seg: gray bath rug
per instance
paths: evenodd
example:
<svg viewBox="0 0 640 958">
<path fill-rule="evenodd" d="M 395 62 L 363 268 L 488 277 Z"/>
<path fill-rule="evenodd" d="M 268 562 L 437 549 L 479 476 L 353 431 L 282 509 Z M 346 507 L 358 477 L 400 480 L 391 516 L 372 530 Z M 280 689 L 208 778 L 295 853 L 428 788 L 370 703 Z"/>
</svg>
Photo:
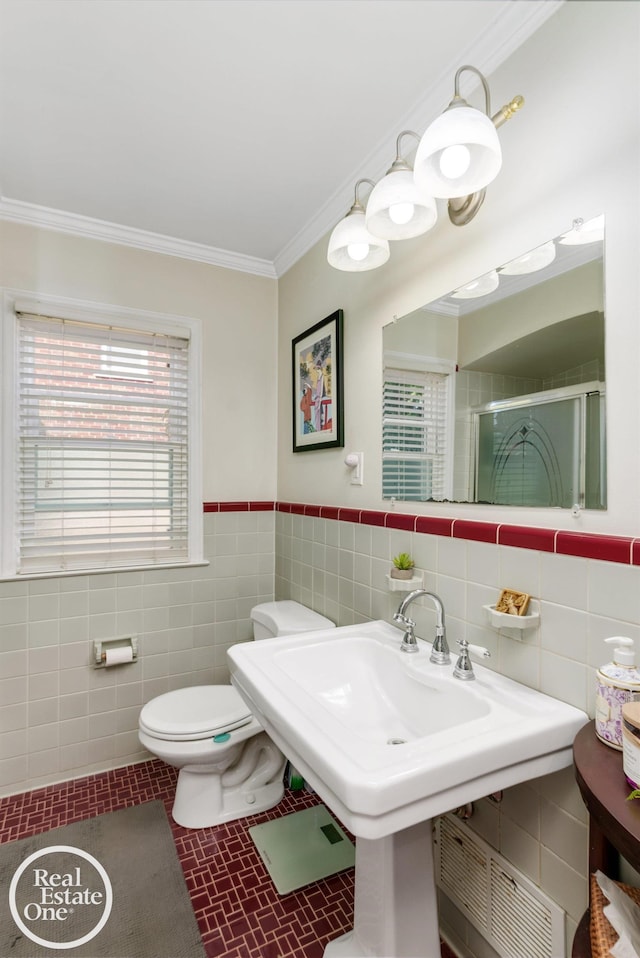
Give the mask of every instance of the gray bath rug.
<svg viewBox="0 0 640 958">
<path fill-rule="evenodd" d="M 355 847 L 323 804 L 250 828 L 249 833 L 280 895 L 287 893 L 351 867 L 355 865 Z"/>
<path fill-rule="evenodd" d="M 160 801 L 154 801 L 106 814 L 0 846 L 0 954 L 5 958 L 206 958 L 164 806 Z"/>
</svg>

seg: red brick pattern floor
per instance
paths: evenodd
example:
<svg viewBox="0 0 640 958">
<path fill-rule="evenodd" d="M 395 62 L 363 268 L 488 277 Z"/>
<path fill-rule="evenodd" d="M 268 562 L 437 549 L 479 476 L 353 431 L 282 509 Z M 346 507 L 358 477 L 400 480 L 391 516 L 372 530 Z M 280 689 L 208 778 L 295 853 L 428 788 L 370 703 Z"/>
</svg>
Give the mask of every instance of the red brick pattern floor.
<svg viewBox="0 0 640 958">
<path fill-rule="evenodd" d="M 283 896 L 278 895 L 247 831 L 252 825 L 318 804 L 317 797 L 306 792 L 287 792 L 275 810 L 217 827 L 193 830 L 180 827 L 170 818 L 177 773 L 174 769 L 157 760 L 0 799 L 0 843 L 14 841 L 84 819 L 156 799 L 164 802 L 208 958 L 322 958 L 326 943 L 351 928 L 353 917 L 353 869 Z M 444 944 L 441 958 L 456 958 Z"/>
</svg>

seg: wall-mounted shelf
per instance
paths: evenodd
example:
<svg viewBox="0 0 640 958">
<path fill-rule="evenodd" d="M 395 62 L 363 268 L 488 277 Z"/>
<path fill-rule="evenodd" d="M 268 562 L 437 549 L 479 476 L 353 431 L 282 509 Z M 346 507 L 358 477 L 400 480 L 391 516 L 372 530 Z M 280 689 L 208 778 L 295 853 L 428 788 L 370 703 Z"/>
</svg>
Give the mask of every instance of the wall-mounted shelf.
<svg viewBox="0 0 640 958">
<path fill-rule="evenodd" d="M 423 575 L 420 573 L 414 575 L 411 579 L 399 579 L 387 574 L 388 587 L 390 591 L 403 591 L 408 592 L 418 588 L 421 588 L 423 584 Z"/>
<path fill-rule="evenodd" d="M 530 600 L 527 614 L 520 616 L 511 615 L 506 613 L 496 611 L 495 605 L 484 605 L 483 607 L 490 621 L 492 627 L 499 630 L 508 629 L 520 632 L 537 627 L 540 621 L 539 602 L 536 600 Z"/>
</svg>

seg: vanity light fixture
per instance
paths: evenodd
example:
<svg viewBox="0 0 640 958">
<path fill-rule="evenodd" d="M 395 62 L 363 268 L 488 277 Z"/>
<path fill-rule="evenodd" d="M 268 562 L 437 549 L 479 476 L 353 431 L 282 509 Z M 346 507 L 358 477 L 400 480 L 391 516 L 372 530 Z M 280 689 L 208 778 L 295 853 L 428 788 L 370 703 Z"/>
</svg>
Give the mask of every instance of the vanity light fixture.
<svg viewBox="0 0 640 958">
<path fill-rule="evenodd" d="M 494 291 L 499 286 L 499 277 L 496 270 L 491 270 L 490 272 L 463 286 L 451 293 L 451 297 L 455 299 L 469 299 L 482 297 Z"/>
<path fill-rule="evenodd" d="M 373 269 L 384 264 L 388 259 L 390 254 L 388 240 L 373 235 L 367 228 L 365 217 L 365 207 L 360 203 L 358 191 L 361 184 L 366 183 L 375 186 L 374 182 L 368 179 L 361 179 L 356 182 L 354 202 L 346 216 L 335 227 L 330 237 L 327 256 L 330 265 L 344 271 L 363 271 Z"/>
<path fill-rule="evenodd" d="M 563 235 L 559 241 L 562 245 L 584 245 L 596 242 L 602 242 L 604 239 L 604 214 L 603 214 L 585 222 L 582 218 L 574 219 L 572 229 Z"/>
<path fill-rule="evenodd" d="M 344 271 L 360 271 L 373 269 L 384 264 L 390 256 L 388 241 L 409 238 L 423 234 L 434 226 L 437 218 L 436 197 L 448 199 L 449 218 L 454 225 L 466 225 L 476 215 L 485 197 L 485 189 L 501 169 L 502 158 L 497 129 L 520 109 L 525 100 L 518 95 L 491 117 L 489 86 L 483 74 L 474 67 L 465 64 L 456 71 L 454 83 L 454 97 L 446 111 L 431 124 L 422 138 L 408 129 L 397 135 L 396 160 L 377 185 L 371 180 L 361 179 L 356 182 L 354 203 L 346 217 L 337 224 L 330 237 L 327 256 L 330 265 Z M 465 71 L 471 71 L 479 77 L 485 93 L 485 113 L 470 106 L 459 94 L 460 75 Z M 412 174 L 411 164 L 401 154 L 401 139 L 408 134 L 419 140 Z M 366 209 L 359 200 L 358 189 L 363 182 L 372 186 Z"/>
<path fill-rule="evenodd" d="M 403 137 L 412 135 L 419 143 L 420 137 L 412 131 L 406 129 L 398 135 L 396 145 L 396 158 L 387 173 L 374 187 L 368 199 L 366 210 L 366 226 L 374 235 L 390 240 L 397 240 L 411 238 L 424 234 L 435 225 L 437 218 L 437 209 L 435 199 L 417 185 L 413 173 L 413 168 L 401 153 L 401 142 Z"/>
<path fill-rule="evenodd" d="M 554 261 L 556 254 L 555 242 L 551 240 L 546 243 L 514 259 L 500 268 L 500 273 L 507 275 L 523 275 L 535 272 L 544 268 Z"/>
</svg>

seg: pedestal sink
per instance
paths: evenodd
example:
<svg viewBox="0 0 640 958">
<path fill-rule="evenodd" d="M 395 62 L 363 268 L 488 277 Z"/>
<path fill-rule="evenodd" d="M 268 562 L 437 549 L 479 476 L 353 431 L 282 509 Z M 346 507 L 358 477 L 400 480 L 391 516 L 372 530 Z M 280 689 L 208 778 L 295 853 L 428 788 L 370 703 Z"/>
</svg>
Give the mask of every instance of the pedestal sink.
<svg viewBox="0 0 640 958">
<path fill-rule="evenodd" d="M 357 837 L 356 852 L 354 931 L 327 945 L 324 958 L 438 958 L 440 952 L 432 853 L 431 818 L 493 792 L 571 765 L 574 734 L 589 720 L 584 712 L 477 665 L 475 682 L 462 682 L 453 677 L 452 667 L 430 664 L 428 643 L 418 655 L 406 656 L 399 651 L 402 632 L 384 621 L 233 646 L 228 653 L 232 681 L 264 728 L 344 825 Z"/>
</svg>

